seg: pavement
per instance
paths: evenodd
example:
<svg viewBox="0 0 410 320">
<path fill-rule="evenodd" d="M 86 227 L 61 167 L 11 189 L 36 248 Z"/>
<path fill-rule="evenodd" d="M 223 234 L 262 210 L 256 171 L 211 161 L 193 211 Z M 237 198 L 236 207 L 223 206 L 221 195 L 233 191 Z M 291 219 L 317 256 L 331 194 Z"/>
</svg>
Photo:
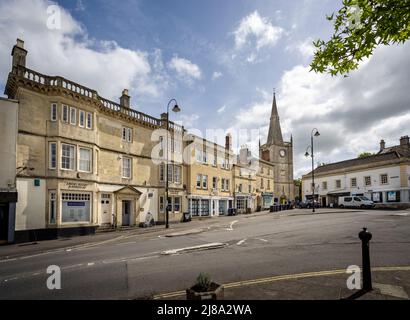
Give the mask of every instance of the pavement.
<svg viewBox="0 0 410 320">
<path fill-rule="evenodd" d="M 167 230 L 162 226 L 146 229 L 134 229 L 66 239 L 60 239 L 29 244 L 5 246 L 0 246 L 0 299 L 142 299 L 182 291 L 182 299 L 185 289 L 191 286 L 200 272 L 209 273 L 214 281 L 226 285 L 225 299 L 341 299 L 355 292 L 346 289 L 346 281 L 349 275 L 345 271 L 348 266 L 361 264 L 361 244 L 357 234 L 366 226 L 373 235 L 370 245 L 371 263 L 374 275 L 375 290 L 361 297 L 368 299 L 374 295 L 374 299 L 395 299 L 409 295 L 408 285 L 410 260 L 409 250 L 410 238 L 410 211 L 320 209 L 314 214 L 309 210 L 293 210 L 276 213 L 261 212 L 253 214 L 202 219 L 195 219 L 191 222 L 172 225 Z M 48 290 L 46 283 L 49 276 L 46 271 L 51 264 L 61 268 L 62 290 Z"/>
<path fill-rule="evenodd" d="M 373 290 L 369 291 L 357 290 L 351 290 L 347 288 L 347 279 L 350 275 L 346 273 L 346 270 L 335 270 L 276 276 L 232 283 L 224 284 L 224 299 L 227 300 L 409 300 L 410 292 L 410 266 L 406 267 L 385 267 L 373 268 L 372 273 L 372 282 Z M 184 291 L 178 291 L 143 298 L 158 300 L 186 300 L 186 295 Z"/>
</svg>

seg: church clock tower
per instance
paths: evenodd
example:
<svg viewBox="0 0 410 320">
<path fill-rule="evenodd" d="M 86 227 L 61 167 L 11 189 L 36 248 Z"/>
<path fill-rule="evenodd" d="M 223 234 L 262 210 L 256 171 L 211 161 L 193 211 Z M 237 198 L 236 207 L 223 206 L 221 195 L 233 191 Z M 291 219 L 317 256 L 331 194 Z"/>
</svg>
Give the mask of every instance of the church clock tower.
<svg viewBox="0 0 410 320">
<path fill-rule="evenodd" d="M 278 199 L 281 202 L 287 201 L 295 199 L 294 193 L 293 168 L 293 140 L 291 136 L 291 142 L 284 142 L 280 124 L 280 120 L 278 112 L 275 93 L 274 92 L 272 107 L 269 130 L 268 136 L 266 144 L 260 146 L 260 158 L 266 161 L 268 161 L 274 164 L 274 197 Z"/>
</svg>

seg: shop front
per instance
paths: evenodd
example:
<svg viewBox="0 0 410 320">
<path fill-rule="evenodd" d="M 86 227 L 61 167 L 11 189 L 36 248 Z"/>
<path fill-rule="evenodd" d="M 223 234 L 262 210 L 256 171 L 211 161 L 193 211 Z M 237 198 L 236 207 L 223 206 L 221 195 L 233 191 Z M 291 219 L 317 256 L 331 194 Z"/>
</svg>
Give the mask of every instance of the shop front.
<svg viewBox="0 0 410 320">
<path fill-rule="evenodd" d="M 248 194 L 236 194 L 235 197 L 235 207 L 237 211 L 237 213 L 248 213 L 253 211 L 253 199 L 252 195 Z"/>
<path fill-rule="evenodd" d="M 262 209 L 269 209 L 274 203 L 274 194 L 272 193 L 262 193 Z"/>
</svg>

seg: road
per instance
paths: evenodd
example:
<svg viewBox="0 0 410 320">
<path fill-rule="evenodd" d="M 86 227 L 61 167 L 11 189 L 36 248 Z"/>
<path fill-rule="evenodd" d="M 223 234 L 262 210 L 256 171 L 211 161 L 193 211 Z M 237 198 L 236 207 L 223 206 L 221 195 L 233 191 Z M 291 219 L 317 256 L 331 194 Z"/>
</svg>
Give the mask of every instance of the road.
<svg viewBox="0 0 410 320">
<path fill-rule="evenodd" d="M 182 290 L 192 285 L 199 272 L 206 272 L 217 282 L 226 283 L 280 275 L 346 268 L 351 265 L 361 265 L 361 248 L 358 234 L 365 225 L 373 235 L 371 243 L 372 266 L 410 266 L 410 211 L 346 211 L 342 213 L 333 212 L 326 214 L 300 214 L 295 210 L 289 215 L 270 214 L 215 218 L 201 221 L 203 230 L 196 229 L 178 236 L 168 237 L 156 233 L 141 235 L 129 235 L 95 245 L 24 256 L 0 261 L 0 299 L 144 299 L 156 294 Z M 46 270 L 51 264 L 61 267 L 61 290 L 49 290 L 46 286 L 47 275 Z M 164 255 L 165 251 L 205 245 L 219 243 L 220 247 L 210 250 L 194 250 Z"/>
</svg>

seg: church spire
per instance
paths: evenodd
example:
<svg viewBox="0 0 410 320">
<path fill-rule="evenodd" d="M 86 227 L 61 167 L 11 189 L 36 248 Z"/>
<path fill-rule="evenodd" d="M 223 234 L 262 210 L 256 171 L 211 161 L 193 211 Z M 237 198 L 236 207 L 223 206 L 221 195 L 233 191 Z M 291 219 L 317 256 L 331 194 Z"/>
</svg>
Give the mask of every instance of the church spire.
<svg viewBox="0 0 410 320">
<path fill-rule="evenodd" d="M 276 99 L 276 95 L 275 90 L 273 94 L 273 99 L 271 115 L 270 122 L 268 137 L 267 142 L 268 145 L 275 145 L 282 144 L 283 142 L 282 132 L 281 130 L 278 111 L 277 108 Z"/>
</svg>

